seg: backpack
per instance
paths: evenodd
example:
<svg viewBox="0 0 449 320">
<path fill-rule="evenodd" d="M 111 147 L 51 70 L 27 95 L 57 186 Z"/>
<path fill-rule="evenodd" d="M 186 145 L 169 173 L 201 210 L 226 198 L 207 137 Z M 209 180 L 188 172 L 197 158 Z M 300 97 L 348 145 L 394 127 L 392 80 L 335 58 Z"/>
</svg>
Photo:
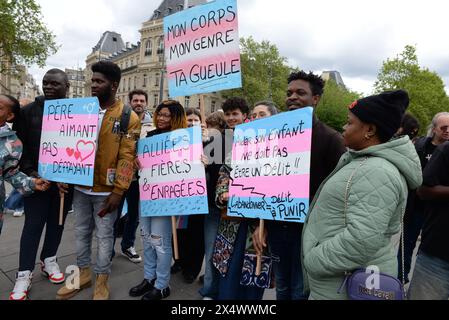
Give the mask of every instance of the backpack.
<svg viewBox="0 0 449 320">
<path fill-rule="evenodd" d="M 128 128 L 132 111 L 131 107 L 128 105 L 124 105 L 120 121 L 120 135 L 127 135 L 128 131 Z"/>
</svg>

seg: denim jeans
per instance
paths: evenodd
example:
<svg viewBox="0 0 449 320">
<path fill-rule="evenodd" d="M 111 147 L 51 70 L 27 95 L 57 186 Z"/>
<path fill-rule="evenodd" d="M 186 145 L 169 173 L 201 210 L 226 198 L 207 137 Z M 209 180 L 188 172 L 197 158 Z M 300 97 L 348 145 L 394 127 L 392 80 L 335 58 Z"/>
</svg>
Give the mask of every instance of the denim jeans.
<svg viewBox="0 0 449 320">
<path fill-rule="evenodd" d="M 413 212 L 407 221 L 404 222 L 404 265 L 405 281 L 409 283 L 409 275 L 411 267 L 411 263 L 416 244 L 418 238 L 425 220 L 425 216 L 418 212 Z M 398 259 L 398 279 L 402 279 L 402 247 L 400 243 L 397 257 Z"/>
<path fill-rule="evenodd" d="M 144 278 L 149 281 L 156 279 L 155 288 L 162 290 L 169 286 L 170 276 L 170 270 L 172 259 L 172 234 L 171 217 L 143 217 L 141 220 L 141 224 L 142 238 L 144 250 Z"/>
<path fill-rule="evenodd" d="M 8 209 L 16 211 L 25 209 L 24 208 L 24 204 L 23 195 L 15 189 L 14 188 L 8 197 L 5 202 L 5 209 Z"/>
<path fill-rule="evenodd" d="M 449 262 L 440 259 L 436 257 L 425 254 L 423 251 L 419 251 L 414 271 L 408 292 L 408 300 L 448 300 L 449 296 Z"/>
<path fill-rule="evenodd" d="M 248 300 L 257 301 L 262 300 L 264 294 L 264 290 L 265 289 L 253 286 L 244 286 L 240 284 L 246 247 L 246 243 L 248 230 L 248 222 L 244 221 L 240 225 L 234 244 L 234 249 L 229 263 L 229 267 L 225 277 L 219 277 L 218 300 Z"/>
<path fill-rule="evenodd" d="M 91 263 L 92 239 L 94 229 L 96 229 L 97 246 L 97 255 L 96 264 L 94 270 L 95 274 L 110 274 L 112 265 L 111 260 L 114 238 L 113 234 L 114 230 L 114 225 L 117 215 L 117 210 L 104 216 L 103 218 L 99 217 L 97 213 L 104 207 L 103 203 L 107 198 L 107 196 L 88 195 L 75 189 L 73 206 L 75 217 L 75 228 L 77 255 L 77 267 L 84 268 L 90 267 Z"/>
<path fill-rule="evenodd" d="M 220 221 L 220 210 L 214 205 L 209 205 L 209 214 L 204 217 L 204 235 L 205 257 L 205 271 L 203 287 L 200 289 L 199 293 L 204 297 L 209 297 L 215 300 L 218 295 L 218 282 L 220 276 L 218 270 L 214 266 L 212 262 L 214 247 Z"/>
<path fill-rule="evenodd" d="M 268 242 L 273 259 L 273 269 L 275 277 L 276 287 L 276 292 L 277 300 L 304 300 L 309 297 L 303 295 L 303 276 L 300 256 L 301 254 L 301 235 L 302 226 L 294 223 L 272 222 L 267 226 L 268 232 Z"/>
</svg>

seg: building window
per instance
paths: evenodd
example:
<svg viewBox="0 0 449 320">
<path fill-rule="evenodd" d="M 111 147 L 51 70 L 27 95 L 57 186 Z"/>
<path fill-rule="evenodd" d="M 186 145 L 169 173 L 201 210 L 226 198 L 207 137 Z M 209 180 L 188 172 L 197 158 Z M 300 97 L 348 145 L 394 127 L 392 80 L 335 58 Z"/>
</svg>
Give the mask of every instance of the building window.
<svg viewBox="0 0 449 320">
<path fill-rule="evenodd" d="M 164 37 L 160 37 L 159 40 L 158 45 L 157 54 L 160 55 L 164 54 Z"/>
<path fill-rule="evenodd" d="M 138 88 L 137 87 L 137 78 L 135 75 L 134 80 L 134 89 Z"/>
<path fill-rule="evenodd" d="M 125 66 L 126 64 L 126 68 L 128 68 L 129 64 L 129 62 L 127 60 Z"/>
<path fill-rule="evenodd" d="M 129 78 L 128 81 L 128 91 L 131 91 L 131 78 Z"/>
<path fill-rule="evenodd" d="M 134 65 L 134 61 L 135 60 L 131 59 L 131 65 L 129 66 L 133 66 Z"/>
<path fill-rule="evenodd" d="M 216 101 L 211 101 L 211 113 L 214 113 L 216 110 Z"/>
<path fill-rule="evenodd" d="M 125 92 L 126 91 L 126 87 L 127 79 L 126 78 L 124 79 L 123 92 Z"/>
<path fill-rule="evenodd" d="M 190 107 L 190 96 L 186 96 L 185 98 L 185 102 L 184 106 L 186 109 Z"/>
<path fill-rule="evenodd" d="M 159 98 L 157 94 L 154 94 L 154 105 L 153 103 L 154 107 L 157 107 L 159 103 Z"/>
<path fill-rule="evenodd" d="M 155 86 L 158 87 L 159 87 L 160 81 L 160 74 L 158 73 L 156 73 L 155 78 Z"/>
<path fill-rule="evenodd" d="M 147 76 L 145 73 L 143 76 L 143 87 L 146 87 L 147 85 Z"/>
<path fill-rule="evenodd" d="M 146 43 L 145 52 L 145 56 L 151 56 L 152 54 L 152 41 L 150 38 Z"/>
</svg>

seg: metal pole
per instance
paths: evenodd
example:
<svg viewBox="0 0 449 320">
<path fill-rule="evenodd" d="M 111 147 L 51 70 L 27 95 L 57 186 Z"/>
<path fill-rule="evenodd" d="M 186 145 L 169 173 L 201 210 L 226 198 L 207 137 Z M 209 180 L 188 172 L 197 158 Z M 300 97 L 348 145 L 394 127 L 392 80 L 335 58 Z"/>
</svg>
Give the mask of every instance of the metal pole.
<svg viewBox="0 0 449 320">
<path fill-rule="evenodd" d="M 165 73 L 164 67 L 165 69 L 164 63 L 161 69 L 160 87 L 159 98 L 159 104 L 162 103 L 163 99 L 164 87 L 164 71 Z"/>
</svg>

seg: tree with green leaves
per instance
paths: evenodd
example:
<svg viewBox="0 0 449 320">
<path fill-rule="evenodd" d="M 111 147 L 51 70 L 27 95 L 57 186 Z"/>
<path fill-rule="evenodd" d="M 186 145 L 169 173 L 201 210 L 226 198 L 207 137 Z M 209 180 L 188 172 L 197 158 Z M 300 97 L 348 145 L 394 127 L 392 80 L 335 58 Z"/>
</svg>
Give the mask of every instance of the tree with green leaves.
<svg viewBox="0 0 449 320">
<path fill-rule="evenodd" d="M 444 83 L 440 76 L 435 72 L 430 71 L 429 69 L 420 67 L 416 53 L 416 47 L 407 45 L 402 53 L 393 59 L 387 59 L 383 64 L 382 68 L 378 74 L 378 78 L 375 84 L 375 90 L 379 93 L 385 91 L 401 89 L 408 91 L 410 98 L 410 105 L 408 111 L 414 115 L 419 121 L 421 125 L 420 133 L 424 134 L 427 127 L 435 114 L 442 111 L 449 111 L 449 98 L 446 93 L 444 87 Z"/>
<path fill-rule="evenodd" d="M 348 107 L 351 103 L 360 98 L 360 94 L 349 90 L 337 84 L 332 78 L 326 81 L 323 95 L 321 98 L 316 110 L 318 118 L 323 122 L 341 133 L 347 120 Z"/>
<path fill-rule="evenodd" d="M 243 88 L 229 90 L 221 92 L 224 98 L 236 96 L 244 97 L 252 105 L 261 100 L 270 100 L 277 104 L 281 109 L 285 109 L 287 81 L 289 75 L 292 69 L 287 64 L 287 59 L 281 56 L 277 47 L 268 41 L 257 42 L 251 37 L 247 38 L 242 38 L 240 42 L 241 52 L 241 65 Z"/>
<path fill-rule="evenodd" d="M 1 23 L 0 38 L 0 73 L 4 74 L 6 73 L 15 74 L 15 65 L 24 65 L 29 66 L 35 63 L 40 67 L 44 66 L 47 58 L 51 55 L 56 53 L 58 48 L 55 42 L 55 35 L 49 31 L 43 21 L 40 6 L 33 0 L 0 0 L 0 19 Z"/>
</svg>

